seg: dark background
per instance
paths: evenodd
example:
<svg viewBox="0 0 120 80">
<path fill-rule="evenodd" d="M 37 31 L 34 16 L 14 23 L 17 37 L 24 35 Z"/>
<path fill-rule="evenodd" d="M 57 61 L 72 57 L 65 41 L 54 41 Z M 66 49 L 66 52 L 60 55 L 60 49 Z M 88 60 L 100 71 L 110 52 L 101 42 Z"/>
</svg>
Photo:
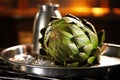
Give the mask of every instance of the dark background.
<svg viewBox="0 0 120 80">
<path fill-rule="evenodd" d="M 24 2 L 25 0 L 21 0 L 21 3 L 20 1 L 21 4 L 17 4 L 16 0 L 3 0 L 3 1 L 1 0 L 0 3 L 0 47 L 8 47 L 16 45 L 21 44 L 19 41 L 19 39 L 18 32 L 23 31 L 30 31 L 32 34 L 33 24 L 34 20 L 36 12 L 37 12 L 36 5 L 37 3 L 42 4 L 46 2 L 46 0 L 40 1 L 42 0 L 36 0 L 36 3 L 34 0 L 34 3 L 32 2 L 33 0 L 31 0 L 30 6 L 31 10 L 36 9 L 32 12 L 32 11 L 28 11 L 29 16 L 25 14 L 27 9 L 26 10 L 23 8 L 27 8 L 29 7 L 25 5 L 28 5 L 27 1 L 26 3 Z M 104 16 L 99 17 L 89 16 L 77 16 L 80 18 L 84 18 L 88 20 L 90 22 L 96 27 L 97 31 L 102 30 L 100 29 L 104 29 L 106 33 L 106 38 L 105 42 L 109 43 L 120 44 L 120 14 L 116 14 L 113 12 L 112 11 L 114 8 L 118 8 L 120 11 L 120 4 L 119 6 L 120 0 L 109 0 L 109 7 L 111 11 L 110 12 L 111 13 L 109 13 Z M 13 9 L 17 9 L 19 8 L 21 12 L 23 9 L 23 12 L 16 17 L 17 13 L 14 15 L 11 10 Z M 6 6 L 10 8 L 5 8 L 3 7 L 7 7 Z M 31 12 L 33 13 L 29 14 L 29 12 Z M 32 40 L 32 36 L 31 34 L 31 38 Z M 23 1 L 24 3 L 24 5 L 23 6 Z M 25 13 L 23 13 L 24 12 L 25 10 Z M 19 2 L 20 0 L 18 0 Z M 7 2 L 8 1 L 10 2 Z"/>
</svg>

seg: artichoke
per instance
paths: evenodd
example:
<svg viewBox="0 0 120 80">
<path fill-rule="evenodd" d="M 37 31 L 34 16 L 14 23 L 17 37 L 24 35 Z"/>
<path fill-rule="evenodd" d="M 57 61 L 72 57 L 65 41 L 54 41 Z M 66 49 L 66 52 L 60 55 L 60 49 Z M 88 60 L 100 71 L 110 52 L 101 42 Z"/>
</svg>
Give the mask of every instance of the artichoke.
<svg viewBox="0 0 120 80">
<path fill-rule="evenodd" d="M 44 56 L 48 59 L 55 62 L 57 64 L 67 66 L 87 66 L 97 64 L 99 63 L 100 56 L 102 44 L 103 43 L 105 38 L 105 34 L 104 30 L 101 31 L 99 36 L 95 29 L 95 28 L 91 23 L 84 19 L 79 19 L 79 18 L 74 16 L 70 14 L 65 16 L 64 17 L 55 19 L 50 22 L 47 28 L 43 29 L 41 32 L 43 36 L 42 37 L 40 40 L 40 43 L 42 47 L 40 51 L 42 54 L 43 50 L 45 53 L 46 54 L 42 56 Z"/>
</svg>

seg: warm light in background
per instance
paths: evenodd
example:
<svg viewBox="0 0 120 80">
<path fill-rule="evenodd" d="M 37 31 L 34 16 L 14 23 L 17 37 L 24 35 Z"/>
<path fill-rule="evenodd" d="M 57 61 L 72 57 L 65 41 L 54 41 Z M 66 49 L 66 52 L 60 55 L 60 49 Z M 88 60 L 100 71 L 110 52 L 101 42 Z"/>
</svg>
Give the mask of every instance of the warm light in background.
<svg viewBox="0 0 120 80">
<path fill-rule="evenodd" d="M 115 8 L 111 10 L 114 11 L 112 12 L 118 15 L 120 15 L 120 8 Z"/>
<path fill-rule="evenodd" d="M 99 17 L 103 16 L 108 13 L 110 12 L 108 0 L 104 1 L 104 2 L 103 4 L 103 0 L 99 1 L 95 0 L 97 1 L 91 0 L 69 0 L 66 6 L 62 7 L 62 5 L 61 4 L 60 10 L 62 14 L 71 13 L 77 16 L 90 16 Z"/>
<path fill-rule="evenodd" d="M 102 8 L 94 7 L 96 8 L 92 8 L 92 12 L 93 16 L 97 17 L 100 16 L 100 17 L 105 15 L 106 14 L 110 12 L 109 8 Z"/>
<path fill-rule="evenodd" d="M 90 15 L 91 11 L 91 9 L 92 8 L 88 7 L 84 6 L 86 7 L 75 7 L 71 8 L 72 11 L 77 14 L 82 16 L 86 16 Z"/>
</svg>

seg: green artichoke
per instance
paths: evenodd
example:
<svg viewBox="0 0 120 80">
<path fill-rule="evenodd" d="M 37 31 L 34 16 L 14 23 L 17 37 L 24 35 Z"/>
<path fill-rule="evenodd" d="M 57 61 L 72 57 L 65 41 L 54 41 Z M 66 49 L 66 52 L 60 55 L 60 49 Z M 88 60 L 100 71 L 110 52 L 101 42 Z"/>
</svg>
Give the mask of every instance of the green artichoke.
<svg viewBox="0 0 120 80">
<path fill-rule="evenodd" d="M 45 54 L 44 56 L 48 57 L 46 58 L 48 59 L 55 62 L 57 64 L 58 64 L 66 66 L 85 66 L 97 64 L 99 63 L 99 57 L 101 52 L 102 42 L 103 44 L 105 37 L 105 33 L 103 29 L 102 32 L 101 31 L 99 37 L 98 34 L 95 29 L 95 28 L 91 23 L 84 19 L 80 19 L 72 15 L 66 15 L 66 16 L 52 20 L 49 24 L 47 28 L 42 30 L 41 32 L 43 36 L 40 40 L 40 43 L 42 47 L 41 52 L 41 54 L 44 50 Z"/>
</svg>

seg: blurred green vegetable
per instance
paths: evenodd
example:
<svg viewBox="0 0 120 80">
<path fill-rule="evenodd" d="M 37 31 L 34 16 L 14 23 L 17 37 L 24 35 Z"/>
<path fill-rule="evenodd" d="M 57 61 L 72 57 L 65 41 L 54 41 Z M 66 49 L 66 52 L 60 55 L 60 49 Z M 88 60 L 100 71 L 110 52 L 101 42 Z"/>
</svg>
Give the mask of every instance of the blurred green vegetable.
<svg viewBox="0 0 120 80">
<path fill-rule="evenodd" d="M 99 63 L 99 56 L 101 52 L 102 42 L 103 44 L 105 37 L 105 33 L 103 29 L 100 33 L 100 35 L 98 34 L 97 33 L 94 26 L 89 22 L 88 21 L 83 19 L 83 20 L 76 17 L 72 15 L 67 15 L 64 17 L 52 20 L 49 24 L 47 28 L 42 30 L 43 37 L 40 40 L 40 42 L 42 46 L 42 51 L 46 52 L 45 53 L 45 56 L 49 59 L 53 61 L 57 64 L 58 64 L 66 66 L 85 66 L 97 64 Z"/>
</svg>

